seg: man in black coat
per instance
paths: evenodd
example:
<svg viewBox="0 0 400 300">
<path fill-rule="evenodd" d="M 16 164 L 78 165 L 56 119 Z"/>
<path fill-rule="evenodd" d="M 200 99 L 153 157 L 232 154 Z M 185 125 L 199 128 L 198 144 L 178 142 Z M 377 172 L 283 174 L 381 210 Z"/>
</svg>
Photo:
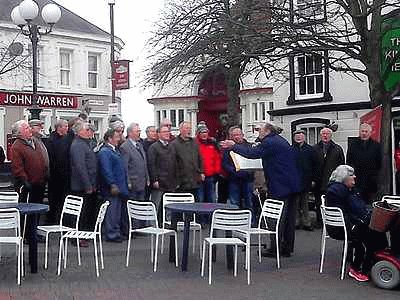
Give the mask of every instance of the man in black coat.
<svg viewBox="0 0 400 300">
<path fill-rule="evenodd" d="M 318 144 L 314 145 L 314 149 L 316 152 L 317 162 L 318 166 L 316 170 L 315 176 L 316 180 L 315 193 L 316 208 L 317 220 L 316 225 L 319 229 L 322 224 L 322 219 L 320 210 L 321 200 L 321 195 L 325 194 L 326 192 L 329 179 L 332 173 L 336 168 L 336 167 L 345 163 L 345 158 L 343 150 L 341 146 L 337 144 L 332 141 L 332 129 L 326 127 L 326 128 L 321 129 L 320 134 L 321 140 Z"/>
<path fill-rule="evenodd" d="M 296 153 L 297 166 L 300 176 L 300 185 L 301 191 L 297 194 L 296 199 L 297 208 L 296 221 L 296 227 L 301 228 L 308 231 L 312 231 L 313 229 L 309 215 L 309 193 L 314 183 L 315 170 L 317 166 L 316 155 L 315 151 L 312 146 L 311 146 L 305 142 L 305 131 L 300 129 L 294 132 L 294 138 L 293 147 Z"/>
<path fill-rule="evenodd" d="M 52 132 L 47 140 L 46 145 L 49 157 L 50 167 L 50 175 L 48 187 L 50 209 L 48 215 L 48 220 L 49 224 L 55 224 L 59 222 L 59 220 L 65 197 L 69 190 L 69 179 L 70 175 L 69 158 L 69 148 L 74 136 L 73 132 L 68 132 L 68 121 L 61 119 L 56 122 L 55 131 Z"/>
<path fill-rule="evenodd" d="M 379 143 L 371 139 L 372 127 L 368 124 L 364 123 L 360 125 L 359 137 L 349 144 L 349 148 L 347 152 L 347 164 L 354 168 L 357 180 L 356 183 L 356 187 L 359 191 L 362 197 L 367 203 L 371 203 L 376 200 L 376 195 L 378 183 L 378 177 L 381 167 L 382 156 L 381 147 Z"/>
</svg>

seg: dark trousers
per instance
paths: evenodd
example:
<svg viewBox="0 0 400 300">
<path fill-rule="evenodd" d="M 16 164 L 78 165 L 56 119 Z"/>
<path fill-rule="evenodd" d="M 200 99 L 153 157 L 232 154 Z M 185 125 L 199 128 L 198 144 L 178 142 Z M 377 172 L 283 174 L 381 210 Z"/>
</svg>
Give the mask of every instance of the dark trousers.
<svg viewBox="0 0 400 300">
<path fill-rule="evenodd" d="M 295 233 L 296 211 L 296 195 L 292 194 L 285 198 L 276 199 L 284 202 L 284 206 L 279 226 L 279 239 L 280 251 L 290 253 L 294 252 Z M 275 220 L 267 219 L 268 227 L 275 230 L 276 224 Z M 276 244 L 275 235 L 271 235 L 271 249 L 275 250 Z"/>
<path fill-rule="evenodd" d="M 58 175 L 55 179 L 50 180 L 48 186 L 48 191 L 49 211 L 47 215 L 47 222 L 50 224 L 55 224 L 59 223 L 63 205 L 66 197 L 68 193 L 68 187 L 65 183 Z"/>
<path fill-rule="evenodd" d="M 99 202 L 97 198 L 97 193 L 88 194 L 81 192 L 73 192 L 73 195 L 80 196 L 78 197 L 83 197 L 83 204 L 78 226 L 79 230 L 89 231 L 93 231 L 94 229 L 97 216 L 99 207 Z"/>
<path fill-rule="evenodd" d="M 218 182 L 218 194 L 217 199 L 219 203 L 226 203 L 228 199 L 229 193 L 229 188 L 228 190 L 229 183 L 228 179 L 224 177 L 220 176 L 219 175 Z"/>
<path fill-rule="evenodd" d="M 316 218 L 316 224 L 318 225 L 322 225 L 322 217 L 320 208 L 321 206 L 321 196 L 325 193 L 319 192 L 315 192 L 314 195 L 315 200 Z"/>
</svg>

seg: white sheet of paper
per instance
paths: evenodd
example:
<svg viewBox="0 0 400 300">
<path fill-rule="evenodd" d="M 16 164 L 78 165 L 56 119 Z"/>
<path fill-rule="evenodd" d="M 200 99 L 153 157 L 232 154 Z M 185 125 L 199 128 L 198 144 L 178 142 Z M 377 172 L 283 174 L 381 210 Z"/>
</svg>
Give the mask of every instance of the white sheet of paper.
<svg viewBox="0 0 400 300">
<path fill-rule="evenodd" d="M 232 159 L 235 166 L 236 171 L 243 170 L 256 170 L 263 169 L 262 163 L 262 159 L 249 159 L 242 156 L 237 153 L 230 151 L 230 155 Z"/>
</svg>

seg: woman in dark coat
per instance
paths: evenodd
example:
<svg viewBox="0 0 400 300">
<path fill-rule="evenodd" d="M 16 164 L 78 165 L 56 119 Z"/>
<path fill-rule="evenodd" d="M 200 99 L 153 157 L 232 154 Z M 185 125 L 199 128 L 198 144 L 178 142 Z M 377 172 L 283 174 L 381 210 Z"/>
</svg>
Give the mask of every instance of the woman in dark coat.
<svg viewBox="0 0 400 300">
<path fill-rule="evenodd" d="M 372 266 L 374 252 L 387 247 L 386 235 L 372 230 L 368 227 L 370 219 L 371 211 L 360 196 L 354 189 L 355 181 L 354 169 L 347 165 L 340 165 L 333 171 L 329 181 L 326 196 L 326 206 L 340 208 L 343 212 L 346 227 L 351 244 L 354 249 L 354 258 L 350 258 L 351 264 L 348 275 L 358 281 L 369 281 L 368 273 Z M 330 237 L 335 239 L 344 240 L 344 231 L 339 227 L 327 226 L 327 231 Z M 352 254 L 350 250 L 347 255 Z"/>
</svg>

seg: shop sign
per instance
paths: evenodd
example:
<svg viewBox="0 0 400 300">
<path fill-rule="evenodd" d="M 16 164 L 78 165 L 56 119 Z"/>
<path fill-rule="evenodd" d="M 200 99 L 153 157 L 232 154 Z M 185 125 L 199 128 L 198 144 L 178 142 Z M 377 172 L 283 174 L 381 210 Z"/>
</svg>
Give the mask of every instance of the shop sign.
<svg viewBox="0 0 400 300">
<path fill-rule="evenodd" d="M 130 61 L 128 60 L 120 60 L 114 62 L 113 75 L 113 85 L 115 89 L 116 90 L 130 89 L 129 74 L 129 65 Z"/>
<path fill-rule="evenodd" d="M 78 104 L 78 96 L 65 95 L 45 94 L 38 94 L 37 98 L 37 102 L 39 107 L 46 108 L 71 108 L 69 109 L 77 108 Z M 32 94 L 28 93 L 0 92 L 0 105 L 7 106 L 21 106 L 28 107 L 32 105 Z"/>
</svg>

